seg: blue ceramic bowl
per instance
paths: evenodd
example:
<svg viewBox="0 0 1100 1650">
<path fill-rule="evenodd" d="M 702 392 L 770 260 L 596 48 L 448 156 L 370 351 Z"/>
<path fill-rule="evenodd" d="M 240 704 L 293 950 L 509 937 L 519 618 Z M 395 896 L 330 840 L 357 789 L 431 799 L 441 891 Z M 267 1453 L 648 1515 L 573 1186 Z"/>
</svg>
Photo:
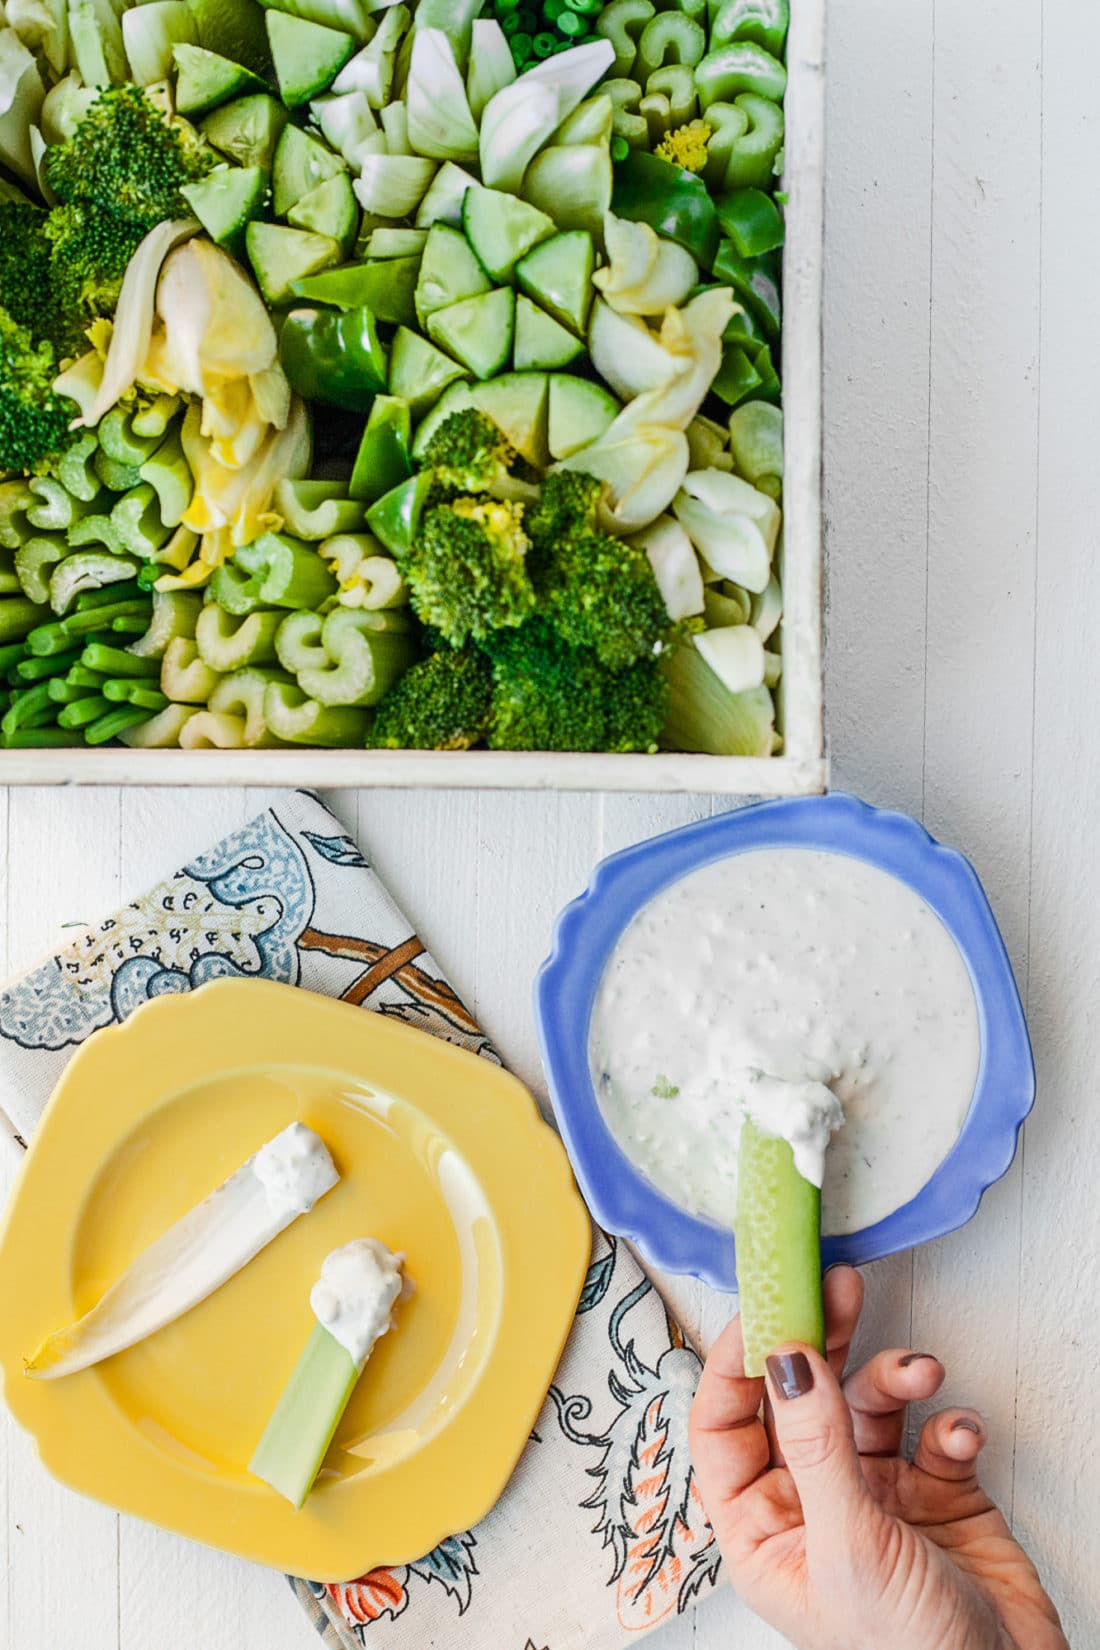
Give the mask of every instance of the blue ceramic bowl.
<svg viewBox="0 0 1100 1650">
<path fill-rule="evenodd" d="M 967 964 L 977 1004 L 982 1051 L 974 1094 L 959 1140 L 932 1177 L 911 1201 L 868 1229 L 823 1240 L 823 1263 L 865 1263 L 947 1233 L 973 1216 L 984 1190 L 1004 1174 L 1013 1158 L 1019 1129 L 1035 1098 L 1035 1073 L 1026 1023 L 1005 947 L 977 875 L 963 855 L 936 842 L 917 822 L 900 813 L 877 810 L 847 795 L 834 795 L 751 806 L 668 833 L 613 855 L 598 866 L 586 891 L 563 910 L 556 924 L 553 948 L 536 981 L 535 1006 L 541 1049 L 558 1121 L 585 1199 L 600 1226 L 634 1241 L 648 1261 L 666 1272 L 690 1274 L 721 1290 L 737 1286 L 732 1233 L 676 1205 L 631 1164 L 604 1121 L 589 1071 L 588 1040 L 593 1004 L 609 957 L 634 916 L 666 886 L 715 861 L 750 850 L 802 847 L 855 857 L 907 883 L 940 916 Z"/>
</svg>

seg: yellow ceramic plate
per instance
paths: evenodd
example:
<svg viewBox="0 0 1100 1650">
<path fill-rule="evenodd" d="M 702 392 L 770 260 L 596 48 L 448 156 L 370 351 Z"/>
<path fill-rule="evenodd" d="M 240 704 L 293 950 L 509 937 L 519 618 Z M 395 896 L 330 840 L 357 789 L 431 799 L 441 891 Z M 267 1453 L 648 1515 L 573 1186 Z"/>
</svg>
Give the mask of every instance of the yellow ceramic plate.
<svg viewBox="0 0 1100 1650">
<path fill-rule="evenodd" d="M 589 1256 L 589 1224 L 561 1146 L 520 1084 L 491 1063 L 383 1016 L 263 981 L 222 981 L 141 1007 L 124 1025 L 97 1033 L 72 1059 L 34 1137 L 0 1235 L 0 1362 L 11 1412 L 35 1436 L 44 1465 L 71 1487 L 170 1529 L 269 1565 L 320 1580 L 346 1580 L 378 1565 L 410 1561 L 485 1514 L 502 1490 L 527 1439 L 565 1341 Z M 85 1372 L 46 1383 L 24 1376 L 23 1360 L 47 1334 L 86 1311 L 141 1250 L 283 1127 L 297 1118 L 320 1132 L 342 1173 L 339 1185 L 211 1298 L 145 1342 Z M 299 1513 L 247 1472 L 247 1463 L 311 1329 L 308 1292 L 328 1251 L 363 1234 L 406 1252 L 417 1295 L 399 1308 L 399 1328 L 380 1342 L 344 1416 L 317 1486 Z"/>
</svg>

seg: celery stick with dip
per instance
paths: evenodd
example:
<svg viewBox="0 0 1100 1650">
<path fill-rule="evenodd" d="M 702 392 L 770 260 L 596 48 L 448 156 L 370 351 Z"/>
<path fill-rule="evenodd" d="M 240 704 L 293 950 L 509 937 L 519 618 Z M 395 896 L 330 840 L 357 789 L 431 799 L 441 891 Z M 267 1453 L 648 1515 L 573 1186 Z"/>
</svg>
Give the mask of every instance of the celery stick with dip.
<svg viewBox="0 0 1100 1650">
<path fill-rule="evenodd" d="M 259 1149 L 240 1168 L 143 1251 L 89 1312 L 72 1324 L 50 1335 L 26 1363 L 27 1375 L 50 1380 L 80 1371 L 142 1340 L 177 1319 L 221 1287 L 336 1184 L 340 1176 L 324 1143 L 313 1130 L 295 1121 Z"/>
<path fill-rule="evenodd" d="M 310 1293 L 310 1305 L 317 1321 L 250 1462 L 250 1470 L 299 1509 L 306 1500 L 361 1373 L 378 1339 L 393 1327 L 396 1305 L 413 1294 L 413 1281 L 402 1271 L 405 1257 L 375 1238 L 360 1238 L 330 1252 Z"/>
</svg>

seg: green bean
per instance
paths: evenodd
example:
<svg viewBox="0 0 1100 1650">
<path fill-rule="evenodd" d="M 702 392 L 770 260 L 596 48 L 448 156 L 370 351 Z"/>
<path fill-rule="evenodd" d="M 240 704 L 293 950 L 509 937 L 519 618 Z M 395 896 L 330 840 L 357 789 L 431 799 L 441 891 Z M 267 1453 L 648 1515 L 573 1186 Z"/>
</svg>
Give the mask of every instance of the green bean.
<svg viewBox="0 0 1100 1650">
<path fill-rule="evenodd" d="M 70 686 L 86 690 L 99 691 L 105 680 L 103 673 L 91 670 L 80 662 L 71 667 L 65 679 Z"/>
<path fill-rule="evenodd" d="M 0 732 L 0 748 L 8 750 L 38 748 L 69 748 L 83 745 L 84 741 L 80 733 L 53 727 L 23 728 L 10 733 Z"/>
<path fill-rule="evenodd" d="M 111 708 L 106 698 L 99 696 L 88 696 L 68 704 L 58 713 L 57 720 L 59 726 L 66 729 L 83 728 L 105 715 Z"/>
<path fill-rule="evenodd" d="M 9 734 L 33 723 L 44 714 L 52 720 L 54 707 L 49 695 L 48 682 L 41 682 L 23 692 L 13 693 L 11 705 L 0 724 L 5 734 Z"/>
<path fill-rule="evenodd" d="M 0 674 L 5 674 L 23 659 L 25 652 L 24 642 L 18 641 L 0 647 Z"/>
<path fill-rule="evenodd" d="M 53 677 L 48 680 L 49 698 L 56 704 L 67 705 L 88 696 L 88 688 L 71 684 L 67 678 Z"/>
<path fill-rule="evenodd" d="M 125 730 L 149 719 L 149 713 L 145 708 L 129 705 L 112 707 L 96 721 L 85 729 L 85 742 L 90 745 L 99 745 L 116 737 Z"/>
<path fill-rule="evenodd" d="M 124 650 L 93 642 L 86 645 L 80 661 L 90 669 L 100 671 L 109 676 L 119 676 L 153 678 L 160 677 L 160 664 L 158 660 L 140 658 Z"/>
<path fill-rule="evenodd" d="M 143 596 L 143 591 L 137 579 L 121 582 L 98 589 L 83 591 L 76 597 L 74 606 L 77 612 L 83 612 L 106 606 L 114 606 L 123 601 L 130 602 Z"/>
<path fill-rule="evenodd" d="M 80 659 L 82 651 L 78 648 L 67 653 L 51 655 L 43 658 L 37 657 L 26 658 L 14 668 L 20 682 L 33 682 L 54 677 L 63 677 L 71 666 Z"/>
<path fill-rule="evenodd" d="M 111 622 L 110 631 L 115 634 L 139 637 L 144 636 L 148 628 L 144 617 L 137 615 L 122 615 L 117 617 Z"/>
<path fill-rule="evenodd" d="M 0 646 L 22 640 L 48 611 L 48 609 L 23 597 L 10 596 L 0 599 Z"/>
</svg>

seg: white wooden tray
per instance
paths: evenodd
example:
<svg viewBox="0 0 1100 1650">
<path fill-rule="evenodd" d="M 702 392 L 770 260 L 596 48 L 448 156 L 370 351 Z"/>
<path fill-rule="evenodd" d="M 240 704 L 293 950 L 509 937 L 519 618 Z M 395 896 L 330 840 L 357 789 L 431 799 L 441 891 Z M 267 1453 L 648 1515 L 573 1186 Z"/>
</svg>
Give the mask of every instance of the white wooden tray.
<svg viewBox="0 0 1100 1650">
<path fill-rule="evenodd" d="M 828 773 L 824 744 L 822 665 L 823 587 L 821 480 L 822 295 L 824 204 L 824 0 L 793 0 L 789 41 L 784 185 L 788 193 L 784 263 L 783 392 L 785 422 L 783 671 L 780 708 L 785 740 L 783 754 L 770 758 L 739 758 L 684 754 L 630 755 L 489 752 L 400 752 L 300 750 L 213 751 L 78 749 L 0 752 L 0 784 L 206 785 L 305 786 L 324 788 L 475 788 L 717 793 L 772 796 L 817 793 L 825 789 Z"/>
</svg>

